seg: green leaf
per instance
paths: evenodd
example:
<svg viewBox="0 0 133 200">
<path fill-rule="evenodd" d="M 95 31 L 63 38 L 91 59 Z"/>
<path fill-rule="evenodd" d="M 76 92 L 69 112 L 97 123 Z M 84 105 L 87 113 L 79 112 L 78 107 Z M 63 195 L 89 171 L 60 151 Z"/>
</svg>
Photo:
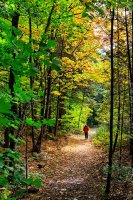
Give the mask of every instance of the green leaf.
<svg viewBox="0 0 133 200">
<path fill-rule="evenodd" d="M 35 128 L 40 128 L 41 126 L 41 122 L 40 121 L 36 122 L 31 119 L 33 118 L 27 118 L 25 121 L 28 125 L 33 126 L 37 127 Z"/>
<path fill-rule="evenodd" d="M 57 44 L 55 40 L 48 40 L 47 46 L 50 48 L 56 48 Z"/>
<path fill-rule="evenodd" d="M 8 153 L 8 157 L 13 158 L 15 160 L 19 160 L 20 158 L 20 157 L 19 153 L 11 152 L 12 153 Z"/>
<path fill-rule="evenodd" d="M 24 121 L 29 125 L 32 126 L 34 122 L 32 119 L 33 118 L 28 118 Z"/>
<path fill-rule="evenodd" d="M 49 62 L 51 61 L 45 60 L 43 61 L 44 65 L 49 66 L 50 66 L 51 63 Z"/>
<path fill-rule="evenodd" d="M 91 10 L 92 4 L 89 2 L 88 1 L 85 5 L 87 9 L 87 10 Z M 82 0 L 82 2 L 83 2 L 83 1 Z"/>
<path fill-rule="evenodd" d="M 5 116 L 5 118 L 1 116 L 0 117 L 0 127 L 1 125 L 8 126 L 9 125 L 9 121 Z"/>
<path fill-rule="evenodd" d="M 87 12 L 83 12 L 82 15 L 83 19 L 84 18 L 88 16 L 88 13 Z"/>
<path fill-rule="evenodd" d="M 95 6 L 96 11 L 100 14 L 103 15 L 104 13 L 103 9 L 97 6 Z"/>
<path fill-rule="evenodd" d="M 2 187 L 7 185 L 8 183 L 8 182 L 7 178 L 0 176 L 0 186 L 2 186 Z"/>
<path fill-rule="evenodd" d="M 0 101 L 0 113 L 5 114 L 11 114 L 12 113 L 11 110 L 11 106 L 10 102 L 6 102 L 5 99 L 6 98 L 1 98 Z"/>
<path fill-rule="evenodd" d="M 42 183 L 40 179 L 35 179 L 29 178 L 28 180 L 27 178 L 27 183 L 30 184 L 31 184 L 37 187 L 41 187 L 42 185 Z"/>
<path fill-rule="evenodd" d="M 39 91 L 38 94 L 38 96 L 42 97 L 43 95 L 44 97 L 44 92 L 43 91 Z"/>
<path fill-rule="evenodd" d="M 0 161 L 0 168 L 3 168 L 4 164 L 4 162 L 2 161 Z"/>
<path fill-rule="evenodd" d="M 4 157 L 3 156 L 3 153 L 0 153 L 0 158 Z"/>
<path fill-rule="evenodd" d="M 55 121 L 52 119 L 47 119 L 49 120 L 44 119 L 43 121 L 43 125 L 44 124 L 48 126 L 52 126 L 51 127 L 55 125 Z"/>
<path fill-rule="evenodd" d="M 19 87 L 21 86 L 16 85 L 14 86 L 16 98 L 17 96 L 22 102 L 27 103 L 31 100 L 31 99 L 30 95 L 25 92 L 27 91 L 25 91 L 21 88 Z"/>
<path fill-rule="evenodd" d="M 61 64 L 59 60 L 54 60 L 52 64 L 52 69 L 53 69 L 58 72 L 60 72 L 61 71 L 60 66 L 61 68 Z"/>
<path fill-rule="evenodd" d="M 18 129 L 18 125 L 17 127 L 15 124 L 11 124 L 9 125 L 15 129 Z"/>
<path fill-rule="evenodd" d="M 92 15 L 88 15 L 88 16 L 92 21 L 94 18 L 94 16 Z"/>
<path fill-rule="evenodd" d="M 18 190 L 15 194 L 16 197 L 22 196 L 26 191 L 25 189 L 20 189 L 22 190 Z"/>
<path fill-rule="evenodd" d="M 15 135 L 9 134 L 9 137 L 14 141 L 16 142 L 14 143 L 18 143 L 18 139 L 17 139 L 13 136 Z"/>
</svg>

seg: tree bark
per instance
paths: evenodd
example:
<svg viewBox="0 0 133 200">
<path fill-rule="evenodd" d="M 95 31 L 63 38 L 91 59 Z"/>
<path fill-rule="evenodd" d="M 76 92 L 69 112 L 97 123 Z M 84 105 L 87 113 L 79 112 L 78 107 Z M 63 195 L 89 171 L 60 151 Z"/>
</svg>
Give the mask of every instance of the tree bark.
<svg viewBox="0 0 133 200">
<path fill-rule="evenodd" d="M 125 89 L 125 84 L 124 86 L 124 94 L 122 95 L 124 95 L 123 99 L 122 108 L 121 123 L 120 136 L 120 159 L 119 166 L 121 167 L 122 153 L 122 147 L 123 133 L 124 119 L 125 105 L 125 96 L 126 98 Z"/>
<path fill-rule="evenodd" d="M 57 134 L 58 126 L 59 112 L 59 107 L 60 97 L 58 95 L 57 101 L 56 114 L 56 123 L 55 125 L 54 136 L 58 135 Z"/>
<path fill-rule="evenodd" d="M 6 128 L 5 133 L 5 148 L 6 148 L 10 147 L 13 151 L 15 148 L 15 141 L 13 139 L 9 138 L 9 133 L 13 135 L 15 134 L 15 129 L 12 127 L 8 127 L 10 128 Z M 15 76 L 13 67 L 10 68 L 9 81 L 9 87 L 11 94 L 12 100 L 15 96 L 14 91 L 15 80 Z M 15 37 L 16 37 L 16 35 L 14 29 L 14 28 L 18 28 L 19 17 L 19 13 L 16 11 L 15 11 L 12 18 L 12 36 Z M 12 119 L 13 120 L 14 120 L 14 116 L 18 115 L 17 114 L 17 104 L 13 102 L 12 102 L 11 106 L 11 110 L 13 114 Z M 16 57 L 16 55 L 14 52 L 13 55 L 14 61 Z"/>
<path fill-rule="evenodd" d="M 31 46 L 32 49 L 32 21 L 31 16 L 30 9 L 28 10 L 29 18 L 29 42 Z M 32 97 L 30 102 L 31 110 L 31 117 L 34 122 L 34 102 Z M 35 146 L 34 128 L 34 126 L 31 126 L 31 132 L 32 140 L 33 150 Z M 34 79 L 31 74 L 30 79 L 30 89 L 33 90 L 34 84 Z M 32 64 L 33 60 L 32 61 L 32 57 L 30 54 L 29 63 Z"/>
<path fill-rule="evenodd" d="M 125 18 L 126 28 L 126 32 L 127 48 L 127 54 L 128 62 L 129 78 L 129 97 L 130 113 L 130 135 L 133 136 L 133 10 L 132 13 L 132 63 L 131 60 L 131 54 L 130 49 L 129 38 L 128 23 L 127 16 L 126 7 L 125 9 Z M 131 165 L 133 169 L 133 155 L 130 156 L 132 156 L 131 161 Z M 133 144 L 131 139 L 130 146 L 132 146 Z"/>
<path fill-rule="evenodd" d="M 80 112 L 78 122 L 78 129 L 80 126 L 80 122 L 83 108 L 84 100 L 85 96 L 85 92 L 83 92 L 83 99 L 82 100 Z"/>
<path fill-rule="evenodd" d="M 112 171 L 112 152 L 113 136 L 113 112 L 114 96 L 114 59 L 113 40 L 114 33 L 113 29 L 114 25 L 114 9 L 112 9 L 111 14 L 111 84 L 110 88 L 111 92 L 110 110 L 110 144 L 109 155 L 108 172 L 107 181 L 105 195 L 106 193 L 107 197 L 110 192 L 111 181 Z"/>
<path fill-rule="evenodd" d="M 52 71 L 51 66 L 48 70 L 47 81 L 47 91 L 46 101 L 46 106 L 43 104 L 42 105 L 41 114 L 42 114 L 41 119 L 45 118 L 47 120 L 49 119 L 50 109 L 51 104 L 50 106 L 51 91 L 51 82 L 52 84 L 51 69 Z M 33 150 L 33 151 L 40 152 L 41 150 L 42 139 L 45 132 L 45 137 L 47 137 L 46 134 L 46 127 L 47 129 L 46 125 L 42 125 L 41 128 L 41 130 L 39 136 L 37 140 L 37 142 Z M 41 103 L 44 103 L 45 103 L 45 96 L 43 98 L 43 102 Z M 44 105 L 46 109 L 45 110 L 45 114 L 44 111 Z M 45 95 L 46 95 L 45 93 L 44 96 Z M 46 90 L 45 91 L 46 93 Z"/>
<path fill-rule="evenodd" d="M 119 47 L 120 43 L 119 39 L 120 41 L 119 28 L 119 12 L 117 7 L 117 35 L 118 33 L 117 38 L 117 80 L 118 78 L 117 85 L 118 101 L 117 110 L 118 114 L 117 112 L 117 129 L 115 139 L 113 148 L 113 152 L 112 153 L 114 154 L 116 147 L 118 138 L 120 131 L 120 123 L 121 115 L 120 117 L 121 105 L 121 91 L 120 86 L 121 88 L 120 81 L 120 49 Z"/>
</svg>

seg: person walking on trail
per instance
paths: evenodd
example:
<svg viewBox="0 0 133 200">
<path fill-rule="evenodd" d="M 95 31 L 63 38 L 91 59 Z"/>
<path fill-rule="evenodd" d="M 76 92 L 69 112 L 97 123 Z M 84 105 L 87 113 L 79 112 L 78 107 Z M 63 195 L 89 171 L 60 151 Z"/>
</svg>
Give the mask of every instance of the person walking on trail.
<svg viewBox="0 0 133 200">
<path fill-rule="evenodd" d="M 89 128 L 86 124 L 83 129 L 83 130 L 85 134 L 85 139 L 88 139 L 88 134 Z"/>
</svg>

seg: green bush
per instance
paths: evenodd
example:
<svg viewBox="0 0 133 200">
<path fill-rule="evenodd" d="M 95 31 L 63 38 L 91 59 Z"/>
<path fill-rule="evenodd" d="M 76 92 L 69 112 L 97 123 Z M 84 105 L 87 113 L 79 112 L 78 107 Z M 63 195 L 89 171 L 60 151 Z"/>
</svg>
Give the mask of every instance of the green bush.
<svg viewBox="0 0 133 200">
<path fill-rule="evenodd" d="M 67 129 L 69 128 L 65 129 L 63 129 L 59 131 L 58 135 L 60 136 L 61 135 L 65 135 L 63 136 L 68 135 L 78 135 L 83 134 L 83 131 L 79 128 L 74 128 L 70 127 L 72 128 Z"/>
<path fill-rule="evenodd" d="M 52 133 L 48 133 L 47 135 L 47 139 L 50 140 L 57 140 L 57 136 L 56 136 Z"/>
<path fill-rule="evenodd" d="M 97 146 L 101 146 L 107 148 L 109 145 L 110 134 L 109 130 L 107 126 L 101 126 L 97 129 L 96 133 L 93 138 L 93 143 Z M 122 135 L 122 143 L 121 145 L 120 133 L 118 136 L 117 143 L 117 147 L 121 146 L 119 145 L 125 146 L 129 141 L 127 136 L 124 132 Z M 114 134 L 113 139 L 115 140 L 116 129 L 114 129 Z"/>
<path fill-rule="evenodd" d="M 93 143 L 97 146 L 108 146 L 109 144 L 109 131 L 107 127 L 106 126 L 102 126 L 98 128 L 95 135 L 93 137 Z"/>
<path fill-rule="evenodd" d="M 0 199 L 3 200 L 8 199 L 15 200 L 23 195 L 26 191 L 26 186 L 30 186 L 41 187 L 41 183 L 42 183 L 40 176 L 32 175 L 28 175 L 28 178 L 25 178 L 25 168 L 24 163 L 21 159 L 21 157 L 19 153 L 14 151 L 9 148 L 5 148 L 4 150 L 0 152 Z"/>
<path fill-rule="evenodd" d="M 112 165 L 112 171 L 111 169 L 112 173 L 112 177 L 113 179 L 122 180 L 126 181 L 131 182 L 132 178 L 132 168 L 127 166 L 121 166 L 117 163 L 114 163 L 113 167 Z M 108 165 L 107 164 L 104 168 L 104 172 L 103 170 L 105 176 L 107 176 L 109 168 L 108 169 Z"/>
<path fill-rule="evenodd" d="M 83 134 L 83 131 L 79 128 L 73 128 L 71 131 L 72 134 L 77 135 Z"/>
</svg>

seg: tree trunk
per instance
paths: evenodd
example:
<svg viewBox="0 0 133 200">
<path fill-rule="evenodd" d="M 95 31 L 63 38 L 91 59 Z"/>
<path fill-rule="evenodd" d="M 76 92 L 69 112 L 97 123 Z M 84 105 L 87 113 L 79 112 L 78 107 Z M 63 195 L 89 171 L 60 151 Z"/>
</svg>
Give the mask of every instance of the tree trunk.
<svg viewBox="0 0 133 200">
<path fill-rule="evenodd" d="M 52 81 L 51 72 L 51 66 L 48 70 L 47 81 L 47 92 L 46 103 L 46 107 L 44 104 L 42 105 L 41 114 L 42 114 L 41 119 L 45 118 L 46 120 L 49 119 L 50 109 L 51 104 L 50 106 L 51 91 L 51 85 Z M 46 133 L 46 127 L 47 129 L 46 125 L 42 125 L 41 128 L 41 130 L 39 136 L 37 140 L 37 142 L 33 150 L 33 151 L 40 152 L 41 150 L 42 139 L 45 132 L 45 135 Z M 43 98 L 43 102 L 41 103 L 45 103 L 45 96 Z M 46 108 L 45 110 L 45 114 L 44 111 L 44 107 Z M 46 135 L 44 136 L 48 137 Z M 44 95 L 46 95 L 45 93 Z M 45 91 L 46 93 L 46 90 Z"/>
<path fill-rule="evenodd" d="M 58 119 L 59 117 L 58 122 L 58 128 L 61 128 L 62 124 L 63 125 L 61 120 L 64 114 L 65 115 L 66 114 L 65 105 L 65 98 L 63 97 L 66 97 L 66 92 L 64 92 L 66 91 L 62 92 L 58 100 L 59 100 L 59 108 L 57 109 L 59 109 L 58 113 L 59 111 L 58 115 L 59 113 Z"/>
<path fill-rule="evenodd" d="M 80 122 L 82 113 L 83 107 L 84 102 L 85 92 L 83 92 L 83 99 L 82 100 L 80 112 L 78 122 L 78 129 L 80 126 Z"/>
<path fill-rule="evenodd" d="M 47 92 L 46 103 L 45 116 L 44 114 L 45 119 L 48 119 L 49 117 L 49 115 L 50 111 L 49 113 L 50 109 L 51 104 L 50 106 L 51 91 L 51 85 L 52 81 L 51 72 L 51 66 L 48 70 L 48 74 L 47 87 Z"/>
<path fill-rule="evenodd" d="M 56 121 L 54 133 L 55 137 L 57 134 L 58 126 L 59 112 L 59 108 L 60 100 L 60 96 L 58 96 L 57 100 L 56 113 Z M 60 90 L 60 85 L 59 87 L 59 92 Z"/>
<path fill-rule="evenodd" d="M 132 31 L 132 64 L 131 61 L 131 55 L 129 41 L 129 36 L 128 25 L 127 16 L 126 7 L 125 10 L 125 18 L 126 28 L 126 32 L 127 48 L 127 52 L 128 62 L 129 78 L 129 88 L 130 86 L 129 93 L 129 98 L 130 104 L 129 102 L 130 108 L 130 135 L 133 136 L 133 29 Z M 130 156 L 132 156 L 131 163 L 132 169 L 133 167 L 133 155 Z M 133 145 L 132 140 L 131 139 L 130 147 L 131 146 Z M 133 22 L 133 10 L 132 12 L 132 24 Z M 132 27 L 133 28 L 133 24 Z"/>
<path fill-rule="evenodd" d="M 133 138 L 133 9 L 132 11 L 132 58 L 131 73 L 131 78 L 132 76 L 131 81 L 131 128 L 130 132 Z M 132 154 L 131 166 L 133 169 L 133 156 Z M 133 2 L 133 0 L 132 0 L 132 4 Z"/>
<path fill-rule="evenodd" d="M 14 129 L 13 127 L 8 127 L 10 128 L 6 128 L 5 133 L 5 148 L 6 148 L 10 147 L 13 151 L 15 148 L 15 142 L 14 140 L 9 138 L 9 133 L 13 135 L 14 135 L 15 130 Z M 11 94 L 12 98 L 16 97 L 15 96 L 14 93 L 15 77 L 14 70 L 11 66 L 10 70 L 9 79 L 9 87 Z M 18 28 L 19 17 L 19 13 L 15 11 L 12 18 L 12 36 L 16 37 L 15 30 L 14 32 L 13 28 Z M 11 111 L 13 112 L 12 120 L 14 120 L 14 116 L 17 115 L 17 107 L 16 103 L 12 103 L 11 107 Z M 16 55 L 14 52 L 13 55 L 14 61 L 16 56 Z"/>
<path fill-rule="evenodd" d="M 122 139 L 123 133 L 124 117 L 125 107 L 125 96 L 126 98 L 125 89 L 125 84 L 124 86 L 124 94 L 122 95 L 124 95 L 123 99 L 122 108 L 121 123 L 120 136 L 120 159 L 119 166 L 121 167 L 122 153 L 122 141 L 123 137 Z"/>
<path fill-rule="evenodd" d="M 46 105 L 45 107 L 45 100 L 46 100 L 46 104 L 48 104 L 50 96 L 51 87 L 51 83 L 49 87 L 48 85 L 49 88 L 47 92 L 47 101 L 46 98 L 45 99 L 46 91 L 46 86 L 45 84 L 44 94 L 43 98 L 41 104 L 42 102 L 41 113 L 41 119 L 42 119 L 46 116 L 48 116 L 49 108 L 48 109 Z M 37 140 L 36 146 L 35 144 L 33 150 L 35 152 L 40 152 L 41 150 L 41 145 L 43 136 L 45 132 L 45 125 L 43 125 L 42 124 L 41 129 L 38 139 Z M 56 0 L 54 0 L 53 5 L 50 11 L 47 21 L 46 26 L 44 30 L 44 34 L 46 34 L 49 28 L 51 21 L 52 15 L 54 11 Z M 51 67 L 50 69 L 50 76 L 51 76 Z M 49 79 L 49 81 L 51 81 L 51 77 Z M 41 45 L 42 40 L 40 43 Z M 45 110 L 45 115 L 44 113 Z"/>
<path fill-rule="evenodd" d="M 111 179 L 112 173 L 112 152 L 113 136 L 113 112 L 114 96 L 114 58 L 113 43 L 113 39 L 114 33 L 113 29 L 114 25 L 114 8 L 111 13 L 111 86 L 110 91 L 111 89 L 111 93 L 110 96 L 111 94 L 110 110 L 110 144 L 109 155 L 108 172 L 107 181 L 105 195 L 106 193 L 107 197 L 110 192 Z"/>
<path fill-rule="evenodd" d="M 30 8 L 28 11 L 29 17 L 29 42 L 31 46 L 32 49 L 32 40 L 31 42 L 32 38 L 32 21 L 30 12 Z M 30 101 L 31 109 L 31 117 L 34 122 L 34 102 L 32 97 L 31 99 L 31 103 Z M 34 129 L 34 126 L 31 126 L 31 132 L 32 140 L 33 150 L 35 146 Z M 33 90 L 34 83 L 34 79 L 31 74 L 30 79 L 30 89 Z M 30 54 L 29 63 L 31 64 L 33 62 L 32 57 Z"/>
<path fill-rule="evenodd" d="M 120 117 L 121 105 L 121 91 L 120 86 L 121 88 L 120 81 L 120 56 L 119 51 L 120 53 L 120 49 L 119 47 L 120 43 L 119 39 L 120 41 L 119 28 L 119 16 L 118 7 L 117 10 L 117 30 L 118 34 L 117 37 L 118 35 L 117 40 L 117 77 L 118 81 L 117 86 L 118 100 L 117 111 L 118 109 L 117 118 L 117 129 L 115 139 L 113 148 L 113 152 L 112 153 L 114 154 L 116 147 L 118 138 L 120 131 L 120 123 L 121 115 Z"/>
</svg>

